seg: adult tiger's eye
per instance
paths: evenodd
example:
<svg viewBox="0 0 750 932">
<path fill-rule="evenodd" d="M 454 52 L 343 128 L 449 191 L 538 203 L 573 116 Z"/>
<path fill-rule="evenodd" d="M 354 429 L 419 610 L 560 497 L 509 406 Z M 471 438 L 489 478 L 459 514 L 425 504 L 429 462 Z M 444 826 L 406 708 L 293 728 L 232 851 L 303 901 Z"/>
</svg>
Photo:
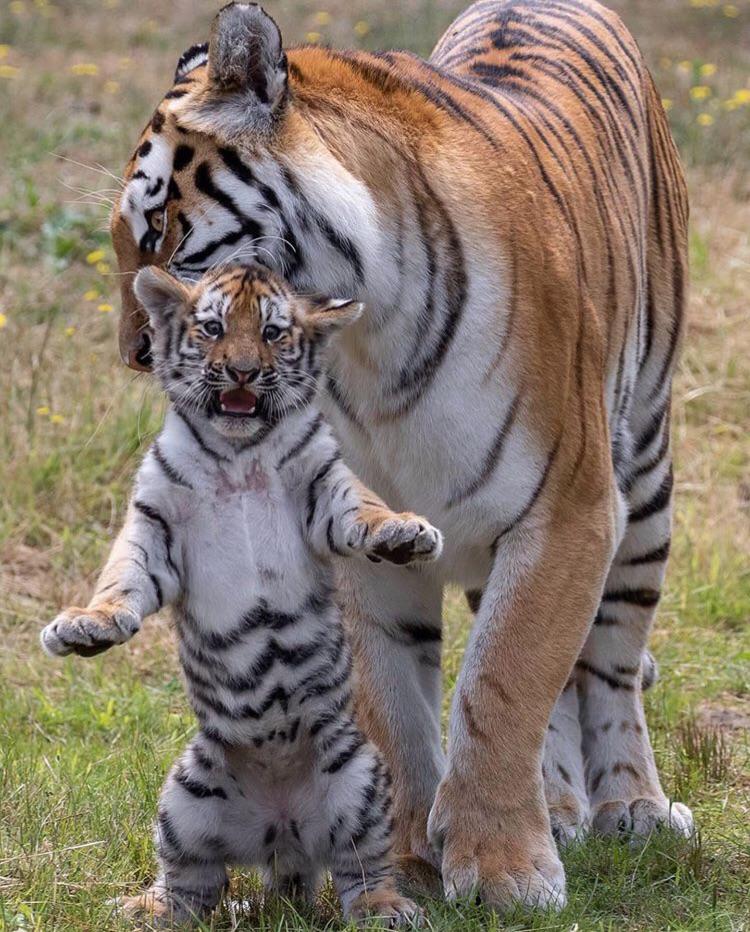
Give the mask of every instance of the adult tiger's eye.
<svg viewBox="0 0 750 932">
<path fill-rule="evenodd" d="M 223 332 L 222 324 L 216 320 L 209 320 L 204 323 L 202 328 L 205 334 L 211 337 L 219 337 Z"/>
<path fill-rule="evenodd" d="M 283 331 L 278 326 L 270 324 L 265 327 L 263 331 L 263 339 L 267 342 L 273 342 L 279 339 L 282 335 Z"/>
</svg>

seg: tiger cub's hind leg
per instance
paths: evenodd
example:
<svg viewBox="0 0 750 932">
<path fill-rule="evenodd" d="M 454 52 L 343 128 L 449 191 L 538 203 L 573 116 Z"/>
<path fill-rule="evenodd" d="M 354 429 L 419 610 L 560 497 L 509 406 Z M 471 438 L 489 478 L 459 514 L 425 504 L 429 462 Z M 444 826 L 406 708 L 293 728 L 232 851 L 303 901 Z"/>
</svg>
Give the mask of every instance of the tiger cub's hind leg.
<svg viewBox="0 0 750 932">
<path fill-rule="evenodd" d="M 179 870 L 172 869 L 159 875 L 150 888 L 138 895 L 124 898 L 120 904 L 121 911 L 137 923 L 147 922 L 146 928 L 170 928 L 187 924 L 198 924 L 217 905 L 228 880 L 222 865 L 198 865 L 188 868 L 183 865 Z"/>
<path fill-rule="evenodd" d="M 393 824 L 390 790 L 391 781 L 383 761 L 372 745 L 365 745 L 355 759 L 335 775 L 328 795 L 334 802 L 330 832 L 332 878 L 341 902 L 345 918 L 368 927 L 379 920 L 391 928 L 398 926 L 413 927 L 421 922 L 421 911 L 417 905 L 398 891 L 395 877 L 392 834 Z"/>
<path fill-rule="evenodd" d="M 123 899 L 120 905 L 123 912 L 136 920 L 149 923 L 148 927 L 167 928 L 179 923 L 194 923 L 203 918 L 217 905 L 228 882 L 223 828 L 232 819 L 225 820 L 225 808 L 232 805 L 238 792 L 222 763 L 197 736 L 170 771 L 162 790 L 154 834 L 159 868 L 158 875 L 152 886 L 140 895 Z"/>
<path fill-rule="evenodd" d="M 630 492 L 628 524 L 607 579 L 601 605 L 577 666 L 581 703 L 584 751 L 593 829 L 599 833 L 645 836 L 660 827 L 667 827 L 686 837 L 694 830 L 691 811 L 681 803 L 670 803 L 660 784 L 643 710 L 642 687 L 653 667 L 645 648 L 662 587 L 670 541 L 671 519 L 672 470 L 669 455 L 650 455 L 637 460 Z"/>
</svg>

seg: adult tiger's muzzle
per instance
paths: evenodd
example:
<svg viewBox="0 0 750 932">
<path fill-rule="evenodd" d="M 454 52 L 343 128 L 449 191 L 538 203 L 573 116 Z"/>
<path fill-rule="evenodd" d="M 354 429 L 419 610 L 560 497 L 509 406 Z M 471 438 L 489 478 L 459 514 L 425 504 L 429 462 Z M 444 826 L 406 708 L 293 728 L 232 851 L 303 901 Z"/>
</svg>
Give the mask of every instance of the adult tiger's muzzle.
<svg viewBox="0 0 750 932">
<path fill-rule="evenodd" d="M 133 327 L 120 325 L 119 347 L 122 360 L 131 368 L 138 371 L 151 371 L 153 365 L 152 344 L 152 337 L 147 320 L 143 314 L 142 324 Z"/>
<path fill-rule="evenodd" d="M 118 342 L 120 357 L 125 364 L 136 371 L 151 371 L 153 366 L 152 337 L 147 314 L 134 293 L 133 284 L 138 271 L 145 265 L 165 266 L 175 244 L 176 231 L 166 234 L 160 252 L 155 255 L 144 254 L 134 240 L 129 224 L 123 217 L 118 206 L 113 212 L 111 223 L 111 233 L 119 268 L 121 296 L 121 312 L 119 322 Z"/>
<path fill-rule="evenodd" d="M 122 300 L 122 309 L 120 317 L 118 339 L 120 356 L 123 362 L 131 368 L 137 371 L 150 371 L 152 367 L 152 341 L 147 316 L 134 295 L 131 284 L 123 282 L 121 290 Z"/>
<path fill-rule="evenodd" d="M 143 330 L 140 334 L 137 348 L 131 351 L 128 360 L 128 365 L 132 368 L 144 371 L 150 371 L 153 365 L 152 346 L 152 342 L 151 335 L 149 330 Z"/>
</svg>

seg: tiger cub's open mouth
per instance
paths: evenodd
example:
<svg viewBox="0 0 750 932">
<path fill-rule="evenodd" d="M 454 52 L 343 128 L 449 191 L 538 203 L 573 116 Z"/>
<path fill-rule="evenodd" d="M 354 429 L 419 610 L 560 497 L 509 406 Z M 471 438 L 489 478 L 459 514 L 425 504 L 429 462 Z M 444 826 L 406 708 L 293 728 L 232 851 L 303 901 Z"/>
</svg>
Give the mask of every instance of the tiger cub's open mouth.
<svg viewBox="0 0 750 932">
<path fill-rule="evenodd" d="M 243 388 L 238 388 L 214 394 L 214 408 L 216 412 L 224 416 L 239 417 L 257 417 L 260 399 L 252 392 Z"/>
</svg>

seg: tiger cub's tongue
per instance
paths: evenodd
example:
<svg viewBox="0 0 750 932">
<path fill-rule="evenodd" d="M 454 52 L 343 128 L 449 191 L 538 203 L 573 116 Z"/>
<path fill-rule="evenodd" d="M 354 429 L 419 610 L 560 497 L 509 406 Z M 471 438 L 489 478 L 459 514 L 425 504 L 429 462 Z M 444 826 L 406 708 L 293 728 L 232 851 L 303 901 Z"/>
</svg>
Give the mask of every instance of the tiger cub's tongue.
<svg viewBox="0 0 750 932">
<path fill-rule="evenodd" d="M 225 413 L 251 415 L 255 413 L 257 398 L 253 393 L 241 388 L 222 392 L 219 397 L 221 409 Z"/>
</svg>

